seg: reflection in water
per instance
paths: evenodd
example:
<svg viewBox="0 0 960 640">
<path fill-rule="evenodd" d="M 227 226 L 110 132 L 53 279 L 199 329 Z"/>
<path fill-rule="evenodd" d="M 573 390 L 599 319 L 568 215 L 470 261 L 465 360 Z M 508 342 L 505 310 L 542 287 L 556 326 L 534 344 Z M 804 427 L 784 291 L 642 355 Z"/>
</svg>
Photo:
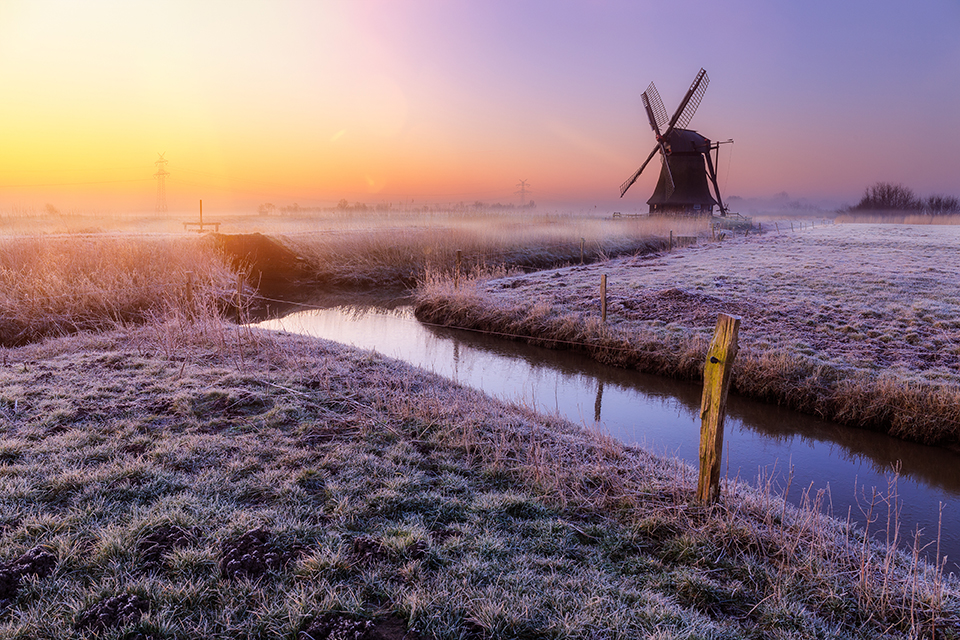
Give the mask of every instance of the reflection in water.
<svg viewBox="0 0 960 640">
<path fill-rule="evenodd" d="M 603 389 L 604 384 L 602 380 L 598 381 L 597 392 L 594 408 L 594 420 L 597 424 L 601 422 L 601 412 Z"/>
<path fill-rule="evenodd" d="M 259 326 L 327 338 L 395 357 L 509 401 L 560 414 L 573 421 L 600 428 L 625 443 L 642 445 L 657 453 L 677 456 L 695 466 L 698 457 L 700 386 L 606 366 L 573 352 L 550 350 L 472 332 L 424 326 L 415 320 L 409 307 L 353 306 L 295 313 L 282 319 L 262 322 Z M 775 406 L 758 403 L 731 395 L 728 399 L 724 444 L 724 467 L 727 477 L 755 480 L 760 476 L 770 477 L 775 486 L 785 487 L 791 475 L 789 501 L 798 502 L 802 489 L 828 490 L 834 516 L 861 521 L 873 488 L 886 495 L 895 466 L 900 469 L 897 491 L 902 504 L 901 522 L 908 539 L 917 526 L 923 530 L 922 541 L 935 540 L 943 504 L 941 551 L 954 560 L 960 559 L 960 459 L 956 453 L 906 442 L 885 435 L 831 424 Z"/>
</svg>

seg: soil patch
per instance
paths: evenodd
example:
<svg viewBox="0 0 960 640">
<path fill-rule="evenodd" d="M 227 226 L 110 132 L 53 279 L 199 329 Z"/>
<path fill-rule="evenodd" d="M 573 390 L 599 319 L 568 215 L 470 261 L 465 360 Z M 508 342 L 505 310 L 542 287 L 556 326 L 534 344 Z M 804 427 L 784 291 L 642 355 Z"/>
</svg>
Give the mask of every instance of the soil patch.
<svg viewBox="0 0 960 640">
<path fill-rule="evenodd" d="M 260 233 L 230 235 L 220 234 L 210 234 L 211 240 L 229 261 L 234 269 L 246 273 L 247 281 L 261 289 L 283 288 L 308 279 L 309 275 L 307 265 L 301 257 L 278 241 Z"/>
<path fill-rule="evenodd" d="M 175 549 L 188 546 L 199 538 L 197 532 L 185 529 L 178 526 L 163 526 L 149 532 L 139 540 L 137 549 L 143 559 L 145 567 L 150 568 L 162 566 L 164 556 Z"/>
<path fill-rule="evenodd" d="M 134 594 L 125 594 L 106 598 L 96 603 L 81 613 L 76 622 L 75 627 L 79 630 L 86 630 L 97 631 L 122 625 L 139 619 L 149 610 L 149 602 L 145 599 Z"/>
<path fill-rule="evenodd" d="M 321 616 L 310 625 L 308 629 L 300 632 L 297 640 L 419 640 L 423 637 L 413 631 L 407 630 L 406 625 L 401 619 L 394 615 L 388 616 L 374 620 L 365 620 L 341 614 L 328 613 Z"/>
<path fill-rule="evenodd" d="M 56 555 L 44 548 L 39 546 L 31 549 L 14 561 L 0 566 L 0 602 L 11 600 L 16 597 L 23 577 L 33 575 L 42 578 L 50 574 L 56 565 Z"/>
<path fill-rule="evenodd" d="M 222 577 L 227 579 L 258 578 L 270 570 L 279 571 L 301 551 L 297 548 L 284 550 L 275 544 L 270 532 L 262 528 L 256 528 L 224 543 L 220 563 Z"/>
</svg>

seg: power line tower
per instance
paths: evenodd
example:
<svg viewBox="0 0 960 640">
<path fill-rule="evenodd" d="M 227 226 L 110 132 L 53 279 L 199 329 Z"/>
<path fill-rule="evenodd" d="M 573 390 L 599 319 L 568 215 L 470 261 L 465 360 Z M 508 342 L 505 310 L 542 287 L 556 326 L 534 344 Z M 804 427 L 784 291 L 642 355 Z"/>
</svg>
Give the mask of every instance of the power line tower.
<svg viewBox="0 0 960 640">
<path fill-rule="evenodd" d="M 527 180 L 523 179 L 516 186 L 520 188 L 514 193 L 521 195 L 521 207 L 526 206 L 526 202 L 525 201 L 526 195 L 530 190 L 527 184 Z"/>
<path fill-rule="evenodd" d="M 161 213 L 167 212 L 166 194 L 165 187 L 165 177 L 171 174 L 165 170 L 165 166 L 168 162 L 164 157 L 165 153 L 159 153 L 159 159 L 154 163 L 157 167 L 157 172 L 153 175 L 157 180 L 157 189 L 156 212 Z"/>
</svg>

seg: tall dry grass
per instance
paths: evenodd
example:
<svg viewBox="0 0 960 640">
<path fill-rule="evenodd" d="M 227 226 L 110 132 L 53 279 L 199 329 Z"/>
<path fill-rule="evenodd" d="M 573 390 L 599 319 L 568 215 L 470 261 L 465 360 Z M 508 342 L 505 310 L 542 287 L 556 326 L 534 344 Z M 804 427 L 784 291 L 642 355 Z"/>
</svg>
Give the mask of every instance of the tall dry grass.
<svg viewBox="0 0 960 640">
<path fill-rule="evenodd" d="M 208 308 L 228 298 L 236 289 L 235 278 L 212 245 L 202 238 L 133 238 L 98 236 L 67 236 L 57 237 L 21 236 L 0 238 L 0 344 L 7 346 L 23 344 L 48 336 L 66 334 L 81 330 L 102 329 L 126 322 L 142 322 L 187 310 L 187 272 L 192 272 L 192 297 L 196 309 Z"/>
<path fill-rule="evenodd" d="M 566 215 L 512 214 L 465 215 L 461 214 L 396 216 L 380 221 L 367 219 L 365 226 L 312 233 L 286 234 L 280 236 L 284 243 L 305 258 L 318 280 L 345 286 L 412 285 L 428 272 L 452 273 L 455 268 L 457 251 L 462 253 L 464 271 L 497 267 L 533 269 L 600 260 L 617 255 L 651 251 L 663 247 L 672 232 L 676 235 L 697 235 L 707 233 L 707 222 L 700 220 L 674 220 L 659 218 L 619 219 Z"/>
</svg>

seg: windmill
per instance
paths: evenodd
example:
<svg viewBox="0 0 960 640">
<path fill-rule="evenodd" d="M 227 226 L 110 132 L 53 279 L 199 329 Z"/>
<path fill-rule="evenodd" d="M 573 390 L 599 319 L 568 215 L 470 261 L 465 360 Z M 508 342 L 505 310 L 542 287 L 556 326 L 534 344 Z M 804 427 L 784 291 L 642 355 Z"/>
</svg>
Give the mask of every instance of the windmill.
<svg viewBox="0 0 960 640">
<path fill-rule="evenodd" d="M 714 205 L 718 206 L 721 216 L 726 216 L 727 212 L 721 200 L 714 161 L 711 157 L 711 151 L 718 150 L 721 143 L 714 143 L 695 131 L 686 128 L 698 107 L 710 81 L 705 70 L 701 69 L 673 115 L 668 122 L 667 113 L 655 85 L 651 82 L 641 97 L 650 124 L 656 136 L 656 145 L 639 169 L 620 186 L 621 198 L 659 151 L 661 159 L 661 172 L 654 192 L 648 202 L 650 214 L 712 215 Z M 709 192 L 708 177 L 713 186 L 716 198 Z"/>
</svg>

